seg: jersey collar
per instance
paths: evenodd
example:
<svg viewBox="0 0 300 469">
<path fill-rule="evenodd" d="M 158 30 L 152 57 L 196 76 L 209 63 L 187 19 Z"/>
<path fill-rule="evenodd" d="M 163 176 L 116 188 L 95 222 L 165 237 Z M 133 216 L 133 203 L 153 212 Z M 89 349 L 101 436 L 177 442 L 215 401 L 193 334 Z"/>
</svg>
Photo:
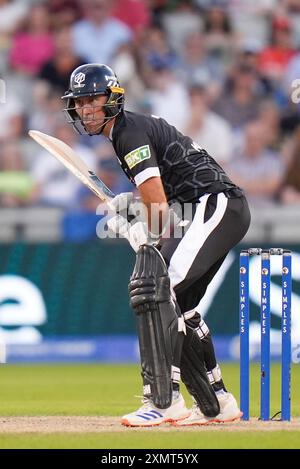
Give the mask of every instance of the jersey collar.
<svg viewBox="0 0 300 469">
<path fill-rule="evenodd" d="M 113 135 L 114 123 L 111 128 L 109 133 L 109 137 L 108 137 L 111 142 L 113 141 Z"/>
</svg>

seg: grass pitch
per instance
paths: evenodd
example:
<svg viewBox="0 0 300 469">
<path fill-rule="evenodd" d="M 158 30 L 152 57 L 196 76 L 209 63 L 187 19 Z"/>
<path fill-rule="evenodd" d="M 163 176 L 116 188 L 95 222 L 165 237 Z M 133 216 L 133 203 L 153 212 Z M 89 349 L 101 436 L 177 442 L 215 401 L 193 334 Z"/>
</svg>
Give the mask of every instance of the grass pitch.
<svg viewBox="0 0 300 469">
<path fill-rule="evenodd" d="M 300 366 L 295 364 L 292 369 L 292 414 L 297 425 L 277 423 L 258 423 L 257 428 L 253 429 L 253 422 L 239 426 L 230 424 L 211 427 L 194 427 L 183 429 L 168 426 L 144 429 L 129 429 L 119 426 L 117 417 L 133 410 L 139 406 L 139 399 L 133 396 L 140 393 L 141 386 L 139 366 L 133 365 L 100 365 L 96 364 L 64 365 L 0 365 L 0 422 L 18 417 L 53 416 L 62 416 L 61 425 L 57 425 L 57 431 L 31 431 L 29 425 L 26 431 L 17 428 L 12 432 L 4 431 L 5 425 L 0 426 L 0 448 L 104 448 L 108 449 L 167 448 L 188 448 L 300 448 Z M 86 419 L 101 416 L 111 417 L 115 423 L 113 428 L 95 425 L 88 431 L 64 431 L 64 416 L 81 416 Z M 280 408 L 280 364 L 273 364 L 271 379 L 271 415 L 275 414 Z M 239 371 L 238 364 L 223 364 L 222 369 L 224 380 L 230 391 L 239 397 Z M 259 364 L 251 366 L 251 416 L 258 418 L 259 412 Z M 182 386 L 188 406 L 192 402 Z"/>
</svg>

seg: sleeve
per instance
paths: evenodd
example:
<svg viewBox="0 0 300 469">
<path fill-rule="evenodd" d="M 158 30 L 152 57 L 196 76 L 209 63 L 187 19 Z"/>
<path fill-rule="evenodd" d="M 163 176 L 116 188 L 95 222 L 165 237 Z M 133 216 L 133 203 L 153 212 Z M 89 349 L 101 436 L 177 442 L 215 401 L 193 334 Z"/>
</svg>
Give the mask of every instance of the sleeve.
<svg viewBox="0 0 300 469">
<path fill-rule="evenodd" d="M 160 177 L 160 171 L 157 162 L 156 152 L 150 139 L 146 131 L 141 131 L 140 129 L 136 129 L 136 131 L 125 131 L 120 134 L 115 149 L 121 163 L 134 180 L 137 187 L 150 178 L 156 176 Z"/>
</svg>

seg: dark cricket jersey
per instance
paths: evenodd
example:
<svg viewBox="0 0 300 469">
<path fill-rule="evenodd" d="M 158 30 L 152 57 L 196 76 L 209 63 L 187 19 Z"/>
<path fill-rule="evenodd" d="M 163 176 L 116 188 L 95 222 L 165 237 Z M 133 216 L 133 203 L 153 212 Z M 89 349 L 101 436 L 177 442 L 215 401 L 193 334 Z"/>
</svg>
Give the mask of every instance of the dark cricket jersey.
<svg viewBox="0 0 300 469">
<path fill-rule="evenodd" d="M 128 178 L 138 186 L 151 177 L 160 176 L 162 181 L 168 202 L 197 202 L 199 197 L 207 193 L 219 193 L 225 191 L 231 196 L 240 196 L 243 192 L 234 185 L 224 171 L 209 154 L 189 137 L 185 136 L 163 119 L 152 116 L 147 116 L 127 111 L 123 111 L 117 118 L 112 133 L 112 143 L 119 161 Z"/>
</svg>

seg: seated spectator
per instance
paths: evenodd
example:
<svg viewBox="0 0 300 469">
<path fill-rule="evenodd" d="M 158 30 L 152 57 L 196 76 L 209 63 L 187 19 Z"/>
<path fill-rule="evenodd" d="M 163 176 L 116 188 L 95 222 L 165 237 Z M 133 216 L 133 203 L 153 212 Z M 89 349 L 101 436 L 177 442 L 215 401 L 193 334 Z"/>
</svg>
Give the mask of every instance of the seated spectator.
<svg viewBox="0 0 300 469">
<path fill-rule="evenodd" d="M 60 207 L 67 209 L 76 209 L 79 204 L 79 193 L 83 184 L 48 152 L 42 150 L 32 163 L 30 174 L 35 182 L 35 192 L 33 200 L 36 204 L 41 205 Z M 68 144 L 76 151 L 93 172 L 96 168 L 96 159 L 92 151 L 79 143 L 78 135 L 74 133 L 73 129 L 63 121 L 56 120 L 56 131 L 54 135 Z"/>
<path fill-rule="evenodd" d="M 257 121 L 261 123 L 265 130 L 265 141 L 268 148 L 276 151 L 280 151 L 282 142 L 281 143 L 282 138 L 280 124 L 281 124 L 280 117 L 280 111 L 275 101 L 271 100 L 265 100 L 260 103 L 259 108 L 258 117 Z"/>
<path fill-rule="evenodd" d="M 137 36 L 145 30 L 150 24 L 151 15 L 150 14 L 150 9 L 147 1 L 143 0 L 115 0 L 112 12 L 112 16 L 116 18 L 128 26 Z"/>
<path fill-rule="evenodd" d="M 38 5 L 33 5 L 22 27 L 19 31 L 13 38 L 11 51 L 10 52 L 10 63 L 12 68 L 18 72 L 31 76 L 38 74 L 43 64 L 48 60 L 53 57 L 54 51 L 54 43 L 52 34 L 50 30 L 50 23 L 47 6 L 44 4 L 36 4 Z"/>
<path fill-rule="evenodd" d="M 287 98 L 288 100 L 293 90 L 293 83 L 300 78 L 300 51 L 298 51 L 289 62 L 284 72 L 282 83 L 283 90 Z"/>
<path fill-rule="evenodd" d="M 257 1 L 249 0 L 230 0 L 226 2 L 228 6 L 230 17 L 235 31 L 243 38 L 257 38 L 263 46 L 268 43 L 268 19 L 275 9 L 278 4 L 278 0 L 261 0 Z"/>
<path fill-rule="evenodd" d="M 256 121 L 248 124 L 245 130 L 245 143 L 241 153 L 231 160 L 227 168 L 228 173 L 232 180 L 246 192 L 250 205 L 263 206 L 267 206 L 275 202 L 282 179 L 284 167 L 279 154 L 266 148 L 265 129 L 261 123 Z"/>
<path fill-rule="evenodd" d="M 199 32 L 203 30 L 203 23 L 202 16 L 195 4 L 195 1 L 187 0 L 168 0 L 163 4 L 160 12 L 156 8 L 156 24 L 160 24 L 166 32 L 168 38 L 175 50 L 179 53 L 182 49 L 182 45 L 186 37 L 191 34 Z M 158 0 L 156 3 L 162 4 L 162 2 Z"/>
<path fill-rule="evenodd" d="M 278 16 L 273 18 L 271 25 L 271 45 L 262 50 L 259 60 L 259 68 L 261 72 L 273 85 L 276 88 L 282 79 L 289 63 L 295 53 L 291 40 L 291 26 L 287 17 Z"/>
<path fill-rule="evenodd" d="M 74 46 L 76 54 L 81 57 L 85 57 L 91 63 L 95 62 L 109 64 L 120 47 L 131 42 L 133 38 L 131 30 L 123 23 L 117 19 L 112 17 L 112 3 L 108 0 L 80 0 L 85 14 L 85 18 L 75 23 L 73 27 Z"/>
<path fill-rule="evenodd" d="M 34 186 L 33 180 L 26 170 L 23 163 L 21 151 L 18 142 L 7 140 L 0 146 L 0 205 L 3 207 L 18 207 L 26 205 L 30 202 L 32 193 Z"/>
<path fill-rule="evenodd" d="M 260 55 L 262 48 L 261 44 L 255 38 L 251 38 L 240 41 L 236 51 L 235 58 L 235 63 L 247 66 L 255 71 L 256 77 L 256 84 L 255 86 L 261 95 L 266 96 L 271 96 L 273 92 L 272 85 L 269 81 L 261 72 L 259 68 L 259 63 Z M 235 71 L 234 67 L 232 73 Z M 230 76 L 230 69 L 229 74 Z"/>
<path fill-rule="evenodd" d="M 7 86 L 5 89 L 4 103 L 0 101 L 0 144 L 5 140 L 10 140 L 19 138 L 23 135 L 24 125 L 24 108 L 20 100 L 17 95 L 13 92 L 11 88 Z"/>
<path fill-rule="evenodd" d="M 300 13 L 300 5 L 298 0 L 283 0 L 283 2 L 285 6 L 288 10 L 289 13 Z"/>
<path fill-rule="evenodd" d="M 223 93 L 214 105 L 213 110 L 224 118 L 229 122 L 233 129 L 238 131 L 242 127 L 257 117 L 260 97 L 257 92 L 257 78 L 255 69 L 241 63 L 235 67 L 231 82 L 228 90 L 224 89 Z"/>
<path fill-rule="evenodd" d="M 47 0 L 48 5 L 50 14 L 54 20 L 55 26 L 58 29 L 69 27 L 74 23 L 80 19 L 82 15 L 82 9 L 80 5 L 80 0 Z"/>
<path fill-rule="evenodd" d="M 206 50 L 209 56 L 219 61 L 223 69 L 229 61 L 230 62 L 232 58 L 232 54 L 235 52 L 237 43 L 237 38 L 233 30 L 230 17 L 225 7 L 217 3 L 206 10 L 204 17 L 204 30 Z"/>
<path fill-rule="evenodd" d="M 14 33 L 23 19 L 26 15 L 29 8 L 28 3 L 23 1 L 17 0 L 0 0 L 0 70 L 4 71 L 8 68 L 7 65 L 7 56 L 10 48 L 11 38 Z"/>
<path fill-rule="evenodd" d="M 186 126 L 183 133 L 189 136 L 202 147 L 221 165 L 228 163 L 233 156 L 233 138 L 232 131 L 229 124 L 221 117 L 210 110 L 205 86 L 196 85 L 189 88 L 190 104 Z"/>
<path fill-rule="evenodd" d="M 133 111 L 139 112 L 140 108 L 138 103 L 142 102 L 145 90 L 145 80 L 142 79 L 141 73 L 139 73 L 137 61 L 130 47 L 125 45 L 117 53 L 112 62 L 112 68 L 115 72 L 120 82 L 126 91 L 126 109 Z"/>
<path fill-rule="evenodd" d="M 69 81 L 71 72 L 80 65 L 86 63 L 86 59 L 79 57 L 75 54 L 73 40 L 70 28 L 66 27 L 56 31 L 54 35 L 55 47 L 55 53 L 54 57 L 43 65 L 39 74 L 39 78 L 45 80 L 53 87 L 54 87 L 58 95 L 62 95 L 69 87 Z"/>
<path fill-rule="evenodd" d="M 53 135 L 56 130 L 57 124 L 57 120 L 60 120 L 63 108 L 63 104 L 60 95 L 45 81 L 36 81 L 33 91 L 31 110 L 27 120 L 28 129 L 38 130 Z"/>
<path fill-rule="evenodd" d="M 218 96 L 224 77 L 223 72 L 220 68 L 218 61 L 208 56 L 205 49 L 205 36 L 198 32 L 194 32 L 189 34 L 185 39 L 182 54 L 177 66 L 177 73 L 179 77 L 187 86 L 191 83 L 201 82 L 205 81 L 210 84 L 206 91 L 213 97 Z"/>
<path fill-rule="evenodd" d="M 171 69 L 164 64 L 154 69 L 148 71 L 148 77 L 152 88 L 145 92 L 144 96 L 145 102 L 145 107 L 144 111 L 146 112 L 148 106 L 148 112 L 162 118 L 166 119 L 170 124 L 175 126 L 178 130 L 182 130 L 186 124 L 186 117 L 188 114 L 188 94 L 185 87 L 175 76 Z"/>
<path fill-rule="evenodd" d="M 289 17 L 291 21 L 293 33 L 293 44 L 298 45 L 299 47 L 300 41 L 300 4 L 299 0 L 281 0 L 284 1 L 286 10 Z"/>
<path fill-rule="evenodd" d="M 248 38 L 240 40 L 236 52 L 236 62 L 242 63 L 248 65 L 254 69 L 258 69 L 259 55 L 262 49 L 262 46 L 258 40 L 254 38 Z"/>
<path fill-rule="evenodd" d="M 281 127 L 280 110 L 275 101 L 269 97 L 268 93 L 264 93 L 264 88 L 259 76 L 258 75 L 255 87 L 256 91 L 255 95 L 257 107 L 256 120 L 264 127 L 265 135 L 265 141 L 266 147 L 275 151 L 281 151 L 282 145 L 282 136 Z M 245 134 L 245 125 L 235 128 L 233 142 L 234 151 L 240 152 L 244 144 Z M 261 100 L 256 99 L 261 96 Z"/>
<path fill-rule="evenodd" d="M 284 178 L 279 194 L 280 201 L 285 204 L 300 204 L 300 126 L 295 130 L 289 151 L 289 159 L 287 171 Z"/>
<path fill-rule="evenodd" d="M 29 6 L 27 2 L 23 2 L 19 0 L 0 0 L 0 38 L 4 34 L 12 34 L 17 28 L 28 12 Z"/>
<path fill-rule="evenodd" d="M 155 68 L 162 66 L 173 68 L 177 65 L 178 67 L 178 57 L 176 52 L 172 48 L 164 31 L 160 28 L 156 26 L 152 26 L 152 27 L 145 29 L 138 42 L 137 49 L 138 59 L 142 66 L 148 66 Z"/>
</svg>

